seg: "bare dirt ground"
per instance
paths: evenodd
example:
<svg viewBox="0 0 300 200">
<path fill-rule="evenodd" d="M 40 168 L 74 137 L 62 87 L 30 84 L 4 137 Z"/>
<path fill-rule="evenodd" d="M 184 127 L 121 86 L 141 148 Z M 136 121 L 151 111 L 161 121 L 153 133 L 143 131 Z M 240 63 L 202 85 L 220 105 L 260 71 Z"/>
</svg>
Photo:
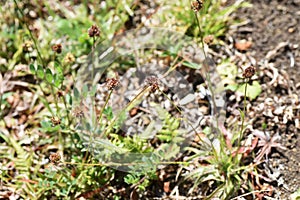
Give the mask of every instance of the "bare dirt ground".
<svg viewBox="0 0 300 200">
<path fill-rule="evenodd" d="M 236 14 L 236 17 L 245 20 L 246 23 L 229 33 L 235 44 L 240 42 L 247 41 L 251 43 L 251 47 L 241 53 L 255 65 L 259 71 L 263 92 L 250 109 L 255 113 L 253 123 L 253 127 L 259 128 L 263 123 L 267 124 L 267 129 L 271 135 L 278 133 L 281 137 L 280 143 L 285 146 L 288 150 L 273 149 L 272 153 L 269 157 L 269 161 L 264 165 L 260 166 L 267 176 L 272 179 L 271 183 L 276 189 L 276 196 L 280 199 L 289 199 L 289 195 L 297 190 L 300 186 L 300 157 L 299 120 L 300 114 L 299 106 L 300 84 L 300 26 L 300 0 L 264 0 L 258 1 L 252 0 L 253 7 L 240 9 Z M 262 106 L 261 112 L 258 111 L 260 106 Z"/>
</svg>

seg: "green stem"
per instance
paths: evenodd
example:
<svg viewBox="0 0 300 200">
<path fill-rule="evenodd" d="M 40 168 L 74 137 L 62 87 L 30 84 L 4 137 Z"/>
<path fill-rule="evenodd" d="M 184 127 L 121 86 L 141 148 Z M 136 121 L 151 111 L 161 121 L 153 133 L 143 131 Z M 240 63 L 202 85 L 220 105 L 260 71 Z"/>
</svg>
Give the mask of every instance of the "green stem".
<svg viewBox="0 0 300 200">
<path fill-rule="evenodd" d="M 30 37 L 31 38 L 33 42 L 38 55 L 38 57 L 40 61 L 41 62 L 43 67 L 45 67 L 44 64 L 45 64 L 44 60 L 41 55 L 41 53 L 39 49 L 39 47 L 36 40 L 31 31 L 27 23 L 23 23 L 21 19 L 18 16 L 19 21 L 24 25 L 25 25 L 26 28 L 29 33 Z M 15 0 L 14 1 L 14 3 L 17 9 L 20 13 L 22 17 L 24 17 L 24 13 L 23 12 L 18 5 L 17 1 Z M 42 88 L 40 84 L 38 84 L 44 96 L 46 96 L 46 94 L 44 90 Z M 53 114 L 53 112 L 54 111 L 50 110 L 49 111 Z M 53 97 L 55 97 L 54 94 Z M 57 103 L 56 106 L 57 108 Z M 52 91 L 52 88 L 51 89 Z"/>
<path fill-rule="evenodd" d="M 111 130 L 116 121 L 119 117 L 121 114 L 122 113 L 127 109 L 137 100 L 149 89 L 149 86 L 147 86 L 143 88 L 133 99 L 134 100 L 132 100 L 118 113 L 116 117 L 114 117 L 114 118 L 108 127 L 104 132 L 107 136 L 108 135 L 107 132 Z"/>
<path fill-rule="evenodd" d="M 248 81 L 246 80 L 244 93 L 244 97 L 243 104 L 244 102 L 243 109 L 243 113 L 241 117 L 242 118 L 241 121 L 242 119 L 241 129 L 239 134 L 238 143 L 238 149 L 236 150 L 239 150 L 241 146 L 241 141 L 243 137 L 244 128 L 244 124 L 246 112 L 246 107 L 247 103 L 246 99 L 247 91 Z"/>
<path fill-rule="evenodd" d="M 60 97 L 63 99 L 63 103 L 67 113 L 67 118 L 69 126 L 71 124 L 70 113 L 69 109 L 68 109 L 66 100 L 64 96 Z"/>
<path fill-rule="evenodd" d="M 95 46 L 95 42 L 96 40 L 94 36 L 93 38 L 92 53 L 91 57 L 92 63 L 91 62 L 92 66 L 92 75 L 91 80 L 92 78 L 92 83 L 93 83 L 95 72 L 94 57 Z"/>
<path fill-rule="evenodd" d="M 205 59 L 207 59 L 206 53 L 204 49 L 205 47 L 203 40 L 203 35 L 200 23 L 198 16 L 198 14 L 196 13 L 194 13 L 196 18 L 197 24 L 199 30 L 199 34 L 201 43 L 203 50 Z"/>
<path fill-rule="evenodd" d="M 204 65 L 205 69 L 204 70 L 206 78 L 206 84 L 208 88 L 211 93 L 211 97 L 213 106 L 213 115 L 217 116 L 216 117 L 216 126 L 218 127 L 219 122 L 218 115 L 215 113 L 217 112 L 216 107 L 215 96 L 210 77 L 209 70 L 209 66 L 205 67 Z M 207 61 L 207 56 L 205 50 L 205 46 L 203 40 L 203 35 L 200 23 L 198 16 L 198 15 L 195 11 L 195 16 L 197 23 L 197 24 L 199 31 L 200 39 L 203 50 L 205 61 Z M 206 64 L 206 62 L 203 63 Z"/>
<path fill-rule="evenodd" d="M 100 112 L 99 119 L 99 123 L 101 127 L 101 122 L 103 113 L 105 109 L 112 94 L 113 90 L 110 90 L 110 91 L 107 98 L 106 99 L 105 103 Z"/>
<path fill-rule="evenodd" d="M 61 151 L 62 157 L 63 160 L 64 145 L 64 143 L 61 131 L 58 132 L 59 142 L 59 146 L 58 149 L 60 153 Z"/>
<path fill-rule="evenodd" d="M 3 117 L 2 103 L 2 101 L 3 95 L 1 91 L 0 98 L 0 120 L 3 120 L 5 125 L 6 125 L 6 123 Z"/>
<path fill-rule="evenodd" d="M 37 51 L 38 57 L 40 60 L 40 61 L 44 67 L 44 61 L 41 55 L 40 51 L 38 47 L 37 42 L 33 35 L 32 34 L 32 33 L 27 23 L 23 23 L 21 19 L 18 16 L 19 21 L 23 24 L 25 24 L 26 28 L 28 31 L 31 39 L 33 40 L 34 44 L 35 47 Z M 14 0 L 15 5 L 17 9 L 21 14 L 22 17 L 24 17 L 24 14 L 22 10 L 20 9 L 16 0 Z"/>
</svg>

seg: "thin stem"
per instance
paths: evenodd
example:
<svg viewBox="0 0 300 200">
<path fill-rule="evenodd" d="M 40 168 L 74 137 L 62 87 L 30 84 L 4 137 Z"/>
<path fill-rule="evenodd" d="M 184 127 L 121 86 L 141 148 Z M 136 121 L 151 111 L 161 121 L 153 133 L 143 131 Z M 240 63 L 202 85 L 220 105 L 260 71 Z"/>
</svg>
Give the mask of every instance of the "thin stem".
<svg viewBox="0 0 300 200">
<path fill-rule="evenodd" d="M 147 86 L 143 88 L 133 99 L 134 100 L 132 100 L 120 111 L 116 117 L 114 117 L 114 118 L 108 127 L 104 132 L 107 136 L 107 131 L 111 130 L 117 119 L 118 119 L 122 112 L 124 112 L 129 107 L 138 99 L 151 87 Z"/>
<path fill-rule="evenodd" d="M 18 16 L 18 18 L 22 24 L 25 24 L 26 28 L 28 31 L 31 39 L 33 40 L 34 44 L 35 47 L 37 51 L 38 57 L 40 60 L 43 66 L 44 66 L 44 61 L 41 55 L 40 51 L 38 47 L 37 42 L 33 35 L 32 34 L 32 33 L 27 23 L 23 23 L 21 19 Z M 24 17 L 24 13 L 23 12 L 19 7 L 16 0 L 14 0 L 14 2 L 18 11 L 21 13 L 22 17 Z"/>
<path fill-rule="evenodd" d="M 95 36 L 91 37 L 93 38 L 93 42 L 92 47 L 91 57 L 92 63 L 91 62 L 92 68 L 92 78 L 91 76 L 92 83 L 94 82 L 95 70 L 94 60 L 94 56 L 95 48 L 96 40 Z M 89 137 L 90 135 L 89 140 L 89 144 L 88 149 L 85 153 L 85 155 L 82 161 L 82 164 L 84 164 L 87 159 L 88 156 L 88 152 L 91 146 L 93 133 L 90 132 Z M 95 103 L 94 98 L 94 96 L 91 97 L 92 101 L 92 105 L 93 104 Z"/>
<path fill-rule="evenodd" d="M 204 66 L 201 67 L 204 67 L 204 70 L 206 78 L 206 84 L 208 88 L 211 93 L 211 96 L 213 107 L 212 115 L 215 115 L 216 117 L 216 124 L 218 127 L 219 122 L 216 108 L 215 96 L 209 72 L 209 66 L 205 66 L 206 62 L 204 62 Z M 199 30 L 200 40 L 202 45 L 205 61 L 207 61 L 207 57 L 205 49 L 205 46 L 203 40 L 203 35 L 200 23 L 198 16 L 198 13 L 194 12 L 197 23 L 198 28 Z"/>
<path fill-rule="evenodd" d="M 99 117 L 99 123 L 101 127 L 101 122 L 103 113 L 105 109 L 112 94 L 113 90 L 110 90 L 110 91 L 107 98 L 106 99 L 105 103 L 100 112 Z"/>
<path fill-rule="evenodd" d="M 243 104 L 244 102 L 243 109 L 242 119 L 241 129 L 239 134 L 238 143 L 238 150 L 240 149 L 241 145 L 241 141 L 243 136 L 244 128 L 244 124 L 246 112 L 246 104 L 247 106 L 246 98 L 247 92 L 248 80 L 246 80 L 245 85 L 244 95 L 244 99 Z"/>
<path fill-rule="evenodd" d="M 38 57 L 43 67 L 46 67 L 44 66 L 45 62 L 43 58 L 39 49 L 39 47 L 36 40 L 31 31 L 27 23 L 23 23 L 21 19 L 18 16 L 19 21 L 24 25 L 25 25 L 26 28 L 29 33 L 30 37 L 32 40 L 34 44 L 35 48 L 37 52 Z M 24 16 L 24 14 L 22 10 L 20 9 L 16 0 L 14 0 L 14 3 L 17 9 L 20 13 L 23 18 Z M 46 97 L 46 93 L 45 92 L 41 86 L 42 85 L 38 84 L 44 96 Z M 53 112 L 51 108 L 49 111 L 52 113 L 53 116 Z"/>
<path fill-rule="evenodd" d="M 59 142 L 59 147 L 58 148 L 62 155 L 63 155 L 64 151 L 64 139 L 63 139 L 61 131 L 58 132 Z"/>
<path fill-rule="evenodd" d="M 182 113 L 182 112 L 176 104 L 175 106 L 175 103 L 166 95 L 168 94 L 166 94 L 162 91 L 159 89 L 159 90 L 171 103 L 181 115 Z M 178 118 L 181 120 L 183 120 L 187 122 L 191 127 L 195 133 L 197 136 L 198 134 L 196 130 L 193 126 L 187 119 L 183 118 Z"/>
<path fill-rule="evenodd" d="M 196 12 L 194 13 L 196 18 L 197 24 L 199 31 L 200 39 L 202 46 L 204 54 L 205 60 L 207 58 L 205 50 L 204 51 L 205 46 L 203 40 L 203 35 L 200 23 L 198 16 L 198 15 Z"/>
<path fill-rule="evenodd" d="M 3 94 L 1 91 L 0 98 L 0 120 L 3 120 L 3 121 L 6 127 L 6 121 L 4 120 L 2 107 L 2 102 Z"/>
<path fill-rule="evenodd" d="M 2 114 L 3 116 L 2 111 L 2 107 L 1 109 L 2 105 L 2 93 L 0 96 L 0 120 L 4 119 L 3 118 L 3 117 Z"/>
<path fill-rule="evenodd" d="M 68 109 L 66 100 L 64 96 L 60 97 L 63 99 L 63 103 L 67 113 L 68 124 L 70 125 L 71 124 L 70 113 L 69 109 Z"/>
<path fill-rule="evenodd" d="M 108 97 L 106 99 L 105 103 L 100 112 L 99 119 L 98 123 L 99 122 L 100 129 L 101 127 L 101 121 L 104 110 L 106 107 L 113 91 L 114 90 L 110 90 Z M 89 141 L 89 148 L 88 148 L 89 150 L 92 142 L 91 140 L 92 138 L 92 134 L 90 134 Z M 85 158 L 84 156 L 83 162 L 84 164 L 84 160 L 87 158 L 88 154 L 88 151 L 86 151 Z"/>
<path fill-rule="evenodd" d="M 91 58 L 92 62 L 91 64 L 92 66 L 92 75 L 91 80 L 92 78 L 92 83 L 93 83 L 95 72 L 94 57 L 95 46 L 95 42 L 96 40 L 94 36 L 93 35 L 93 39 L 92 52 Z"/>
</svg>

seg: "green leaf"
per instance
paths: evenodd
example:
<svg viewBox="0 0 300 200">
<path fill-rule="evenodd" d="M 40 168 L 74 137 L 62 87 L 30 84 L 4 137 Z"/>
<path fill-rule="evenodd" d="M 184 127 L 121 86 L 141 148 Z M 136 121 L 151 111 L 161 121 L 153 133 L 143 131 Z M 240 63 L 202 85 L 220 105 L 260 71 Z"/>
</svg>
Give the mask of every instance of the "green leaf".
<svg viewBox="0 0 300 200">
<path fill-rule="evenodd" d="M 292 200 L 300 200 L 300 187 L 297 191 L 290 195 L 291 199 Z"/>
<path fill-rule="evenodd" d="M 6 99 L 7 98 L 13 94 L 13 92 L 7 92 L 2 95 L 2 100 Z"/>
<path fill-rule="evenodd" d="M 245 117 L 245 113 L 242 111 L 244 110 L 238 109 L 240 113 L 241 118 L 244 119 Z"/>
<path fill-rule="evenodd" d="M 40 124 L 42 128 L 46 128 L 51 127 L 51 123 L 47 121 L 44 121 L 44 120 L 40 122 Z"/>
<path fill-rule="evenodd" d="M 126 111 L 122 111 L 122 112 L 118 114 L 118 117 L 115 124 L 114 124 L 113 128 L 118 129 L 119 129 L 119 127 L 123 124 L 127 117 L 126 115 Z"/>
<path fill-rule="evenodd" d="M 196 63 L 188 62 L 184 61 L 183 64 L 184 66 L 194 69 L 200 69 L 201 67 L 201 65 Z"/>
<path fill-rule="evenodd" d="M 62 82 L 62 79 L 57 76 L 59 75 L 55 74 L 53 78 L 54 78 L 54 85 L 57 87 L 59 87 Z"/>
<path fill-rule="evenodd" d="M 34 74 L 36 73 L 36 70 L 34 64 L 30 64 L 29 67 L 31 73 Z"/>
<path fill-rule="evenodd" d="M 38 78 L 43 79 L 45 74 L 43 67 L 40 65 L 38 65 L 36 73 Z"/>
<path fill-rule="evenodd" d="M 90 92 L 89 93 L 90 96 L 95 96 L 95 95 L 97 91 L 96 85 L 93 85 L 91 88 Z"/>
<path fill-rule="evenodd" d="M 45 77 L 48 83 L 53 83 L 53 75 L 50 69 L 48 67 L 46 70 L 46 77 Z"/>
<path fill-rule="evenodd" d="M 73 90 L 73 94 L 75 98 L 75 99 L 79 100 L 80 98 L 80 92 L 79 91 L 75 86 Z"/>
<path fill-rule="evenodd" d="M 104 109 L 103 114 L 105 114 L 107 118 L 109 121 L 113 119 L 113 116 L 112 107 L 108 107 Z"/>
<path fill-rule="evenodd" d="M 246 94 L 247 97 L 251 99 L 249 100 L 253 100 L 258 96 L 259 96 L 262 91 L 261 85 L 260 85 L 258 81 L 253 81 L 252 84 L 250 84 L 248 83 Z M 245 91 L 245 88 L 246 84 L 242 84 L 238 89 L 237 91 L 243 93 L 244 95 Z"/>
<path fill-rule="evenodd" d="M 87 97 L 88 93 L 89 90 L 87 85 L 83 85 L 82 91 L 82 95 L 83 97 Z"/>
<path fill-rule="evenodd" d="M 55 70 L 55 74 L 56 74 L 58 78 L 64 80 L 63 68 L 61 66 L 58 62 L 55 62 L 54 65 Z"/>
<path fill-rule="evenodd" d="M 225 87 L 225 89 L 233 91 L 236 91 L 238 89 L 239 85 L 235 83 L 234 84 L 230 84 Z"/>
<path fill-rule="evenodd" d="M 42 131 L 47 132 L 55 132 L 59 130 L 60 128 L 60 126 L 55 126 L 53 127 L 51 123 L 51 122 L 43 120 L 42 122 L 41 120 L 41 124 L 40 122 L 42 128 L 41 129 Z"/>
<path fill-rule="evenodd" d="M 70 94 L 66 94 L 65 99 L 66 97 L 66 102 L 70 105 L 72 105 L 72 96 Z"/>
</svg>

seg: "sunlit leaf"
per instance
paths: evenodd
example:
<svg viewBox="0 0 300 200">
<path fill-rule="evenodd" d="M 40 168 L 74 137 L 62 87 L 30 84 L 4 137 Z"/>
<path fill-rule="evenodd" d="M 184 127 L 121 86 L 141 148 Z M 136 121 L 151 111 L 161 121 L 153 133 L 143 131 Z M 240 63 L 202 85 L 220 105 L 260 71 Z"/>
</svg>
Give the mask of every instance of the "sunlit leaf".
<svg viewBox="0 0 300 200">
<path fill-rule="evenodd" d="M 34 64 L 30 64 L 29 67 L 31 73 L 34 74 L 36 73 L 36 70 Z"/>
<path fill-rule="evenodd" d="M 40 65 L 38 65 L 36 73 L 37 73 L 37 77 L 41 79 L 43 79 L 45 74 L 43 67 Z"/>
<path fill-rule="evenodd" d="M 49 83 L 53 83 L 53 75 L 50 69 L 48 67 L 46 70 L 46 77 L 45 77 L 48 82 Z"/>
</svg>

